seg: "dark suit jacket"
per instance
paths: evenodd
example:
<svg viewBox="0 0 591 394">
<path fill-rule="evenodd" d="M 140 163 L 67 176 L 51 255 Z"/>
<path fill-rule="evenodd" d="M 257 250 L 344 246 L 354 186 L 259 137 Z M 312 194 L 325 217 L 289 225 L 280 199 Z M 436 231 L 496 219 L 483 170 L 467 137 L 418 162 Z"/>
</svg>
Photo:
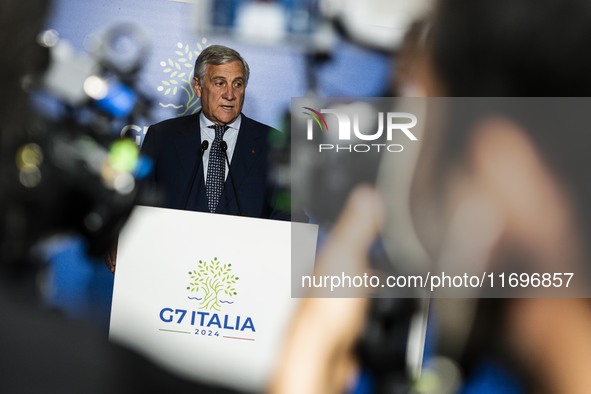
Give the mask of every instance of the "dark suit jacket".
<svg viewBox="0 0 591 394">
<path fill-rule="evenodd" d="M 146 180 L 144 189 L 157 190 L 160 195 L 160 200 L 156 205 L 167 208 L 208 212 L 202 164 L 198 172 L 185 208 L 184 203 L 187 191 L 191 186 L 191 178 L 195 167 L 201 158 L 201 137 L 199 114 L 165 120 L 148 128 L 142 147 L 142 152 L 153 160 L 154 168 Z M 269 187 L 268 176 L 269 171 L 268 158 L 268 138 L 270 132 L 280 132 L 242 115 L 241 126 L 231 162 L 231 173 L 235 182 L 236 190 L 234 190 L 229 173 L 216 213 L 239 215 L 237 200 L 243 216 L 262 218 L 289 220 L 290 216 L 288 212 L 277 211 L 272 207 L 273 189 Z"/>
</svg>

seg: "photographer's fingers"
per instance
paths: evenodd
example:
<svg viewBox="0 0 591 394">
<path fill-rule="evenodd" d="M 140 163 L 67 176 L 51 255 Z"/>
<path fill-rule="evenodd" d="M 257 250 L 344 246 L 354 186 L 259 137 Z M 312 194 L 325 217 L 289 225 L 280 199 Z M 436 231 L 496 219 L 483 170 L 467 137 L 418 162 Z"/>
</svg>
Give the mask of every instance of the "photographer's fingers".
<svg viewBox="0 0 591 394">
<path fill-rule="evenodd" d="M 364 324 L 368 300 L 363 298 L 308 298 L 303 301 L 293 321 L 284 351 L 275 377 L 270 392 L 274 394 L 298 393 L 322 394 L 343 392 L 356 369 L 356 364 L 353 352 L 355 344 Z M 368 187 L 360 187 L 352 193 L 345 208 L 320 254 L 317 264 L 319 268 L 317 275 L 328 272 L 333 273 L 338 269 L 350 275 L 355 275 L 366 271 L 368 266 L 368 251 L 379 231 L 382 214 L 381 204 L 376 192 Z"/>
<path fill-rule="evenodd" d="M 331 234 L 320 253 L 317 261 L 318 273 L 323 274 L 336 274 L 343 272 L 352 275 L 363 273 L 367 271 L 368 263 L 368 251 L 378 234 L 382 223 L 383 209 L 378 193 L 373 189 L 367 186 L 359 186 L 351 194 L 344 209 L 332 230 Z"/>
<path fill-rule="evenodd" d="M 113 247 L 108 250 L 104 257 L 108 269 L 114 274 L 115 272 L 116 267 L 117 249 L 117 245 L 116 243 Z"/>
</svg>

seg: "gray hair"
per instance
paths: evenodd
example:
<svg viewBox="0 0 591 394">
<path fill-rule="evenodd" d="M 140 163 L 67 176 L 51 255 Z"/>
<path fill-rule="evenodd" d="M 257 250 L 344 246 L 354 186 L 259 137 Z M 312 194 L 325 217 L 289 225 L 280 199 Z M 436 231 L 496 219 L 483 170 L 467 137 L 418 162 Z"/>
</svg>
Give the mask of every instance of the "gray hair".
<svg viewBox="0 0 591 394">
<path fill-rule="evenodd" d="M 212 45 L 205 48 L 196 59 L 194 71 L 194 77 L 198 78 L 200 85 L 205 75 L 206 69 L 209 64 L 216 65 L 220 65 L 235 61 L 240 61 L 243 66 L 245 77 L 244 85 L 246 86 L 248 82 L 250 72 L 248 64 L 244 58 L 235 50 L 221 45 Z"/>
</svg>

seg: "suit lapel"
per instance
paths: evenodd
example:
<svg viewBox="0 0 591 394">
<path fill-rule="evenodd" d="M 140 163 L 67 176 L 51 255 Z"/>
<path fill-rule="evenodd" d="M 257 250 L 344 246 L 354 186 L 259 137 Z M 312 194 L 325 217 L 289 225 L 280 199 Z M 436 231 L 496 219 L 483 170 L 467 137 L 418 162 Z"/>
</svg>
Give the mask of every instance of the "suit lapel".
<svg viewBox="0 0 591 394">
<path fill-rule="evenodd" d="M 179 137 L 174 139 L 175 147 L 179 164 L 179 169 L 183 171 L 188 178 L 191 175 L 197 158 L 199 157 L 199 151 L 201 143 L 201 135 L 198 113 L 192 119 L 188 119 L 187 125 L 178 129 L 173 131 Z"/>
<path fill-rule="evenodd" d="M 250 119 L 243 115 L 242 118 L 240 129 L 231 162 L 231 172 L 236 185 L 236 192 L 234 192 L 230 176 L 226 180 L 225 186 L 224 201 L 220 201 L 220 207 L 229 207 L 238 195 L 239 201 L 243 200 L 241 187 L 253 169 L 253 167 L 257 161 L 264 159 L 265 151 L 264 152 L 265 133 L 261 133 L 254 129 Z"/>
<path fill-rule="evenodd" d="M 183 172 L 182 179 L 187 179 L 179 185 L 179 193 L 184 197 L 186 192 L 190 186 L 193 171 L 200 158 L 201 134 L 200 128 L 199 113 L 187 118 L 187 124 L 177 130 L 172 131 L 179 137 L 174 139 L 178 162 L 178 170 Z M 194 210 L 202 210 L 207 207 L 207 203 L 205 195 L 205 189 L 203 173 L 203 166 L 197 175 L 188 202 L 187 209 Z"/>
</svg>

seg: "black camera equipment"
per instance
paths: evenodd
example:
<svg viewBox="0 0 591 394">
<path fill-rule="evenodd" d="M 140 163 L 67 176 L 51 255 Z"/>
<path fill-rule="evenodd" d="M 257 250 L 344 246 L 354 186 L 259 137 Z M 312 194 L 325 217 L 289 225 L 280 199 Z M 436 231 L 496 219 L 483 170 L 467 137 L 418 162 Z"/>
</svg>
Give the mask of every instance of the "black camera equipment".
<svg viewBox="0 0 591 394">
<path fill-rule="evenodd" d="M 139 149 L 133 141 L 119 134 L 123 126 L 149 114 L 150 100 L 136 87 L 137 75 L 149 50 L 148 38 L 139 27 L 131 24 L 123 24 L 111 27 L 97 37 L 89 53 L 77 53 L 68 42 L 60 38 L 56 31 L 50 30 L 38 34 L 37 66 L 21 77 L 19 89 L 13 93 L 21 102 L 13 107 L 20 113 L 8 117 L 18 120 L 13 127 L 5 126 L 1 160 L 2 183 L 0 255 L 3 268 L 12 272 L 24 269 L 23 256 L 31 255 L 44 240 L 63 234 L 81 234 L 86 238 L 89 254 L 100 255 L 113 245 L 119 232 L 137 200 L 137 181 L 149 171 L 149 163 L 139 156 Z"/>
</svg>

